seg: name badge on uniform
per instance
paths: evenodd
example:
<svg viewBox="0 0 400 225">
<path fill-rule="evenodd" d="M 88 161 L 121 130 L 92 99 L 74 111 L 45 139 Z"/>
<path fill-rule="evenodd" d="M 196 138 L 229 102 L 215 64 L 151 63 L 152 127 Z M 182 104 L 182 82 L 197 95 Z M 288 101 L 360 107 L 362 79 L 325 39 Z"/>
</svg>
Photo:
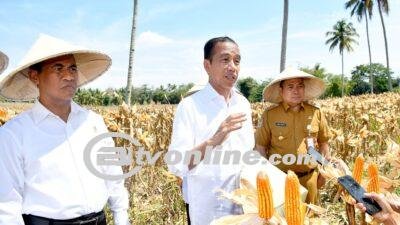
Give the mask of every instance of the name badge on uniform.
<svg viewBox="0 0 400 225">
<path fill-rule="evenodd" d="M 282 122 L 276 122 L 275 125 L 279 127 L 286 127 L 286 123 Z"/>
</svg>

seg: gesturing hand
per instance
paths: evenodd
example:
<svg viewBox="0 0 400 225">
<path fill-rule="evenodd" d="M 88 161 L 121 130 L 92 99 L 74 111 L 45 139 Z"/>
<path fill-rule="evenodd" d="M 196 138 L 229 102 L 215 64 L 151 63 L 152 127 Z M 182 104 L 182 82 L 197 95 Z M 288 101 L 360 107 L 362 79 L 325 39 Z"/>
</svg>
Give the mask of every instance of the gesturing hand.
<svg viewBox="0 0 400 225">
<path fill-rule="evenodd" d="M 232 114 L 225 119 L 220 125 L 218 129 L 211 139 L 208 140 L 207 145 L 210 146 L 216 146 L 222 144 L 223 142 L 228 136 L 230 132 L 240 129 L 243 125 L 243 122 L 247 121 L 246 120 L 246 114 L 244 113 L 234 113 L 236 114 Z"/>
</svg>

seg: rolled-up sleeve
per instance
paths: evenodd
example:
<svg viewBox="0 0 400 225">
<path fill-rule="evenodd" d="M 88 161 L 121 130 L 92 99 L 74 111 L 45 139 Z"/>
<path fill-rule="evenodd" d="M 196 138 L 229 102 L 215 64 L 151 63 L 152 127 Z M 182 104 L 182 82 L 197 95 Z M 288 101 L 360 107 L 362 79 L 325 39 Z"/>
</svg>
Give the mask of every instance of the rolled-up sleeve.
<svg viewBox="0 0 400 225">
<path fill-rule="evenodd" d="M 3 128 L 0 128 L 0 182 L 1 180 L 0 189 L 0 225 L 23 225 L 22 213 L 23 191 L 24 183 L 23 160 L 21 154 L 21 150 L 20 145 L 17 140 L 11 132 Z"/>
<path fill-rule="evenodd" d="M 268 116 L 267 118 L 268 113 L 269 112 L 265 111 L 262 116 L 262 122 L 260 126 L 258 126 L 258 127 L 255 134 L 255 141 L 256 145 L 259 145 L 265 147 L 263 148 L 268 148 L 270 144 L 270 139 L 271 134 L 270 129 L 268 123 Z"/>
<path fill-rule="evenodd" d="M 168 152 L 171 156 L 180 157 L 184 159 L 186 152 L 191 150 L 194 148 L 194 144 L 192 124 L 190 122 L 190 118 L 184 102 L 182 102 L 177 107 L 173 123 L 173 130 L 171 138 L 171 143 L 169 147 Z M 184 163 L 184 160 L 180 160 L 179 162 L 173 163 L 168 162 L 168 168 L 171 173 L 182 178 L 187 176 L 188 170 L 188 165 Z"/>
<path fill-rule="evenodd" d="M 330 130 L 326 119 L 324 114 L 319 110 L 320 123 L 319 124 L 318 141 L 319 142 L 321 143 L 328 142 L 330 138 Z"/>
</svg>

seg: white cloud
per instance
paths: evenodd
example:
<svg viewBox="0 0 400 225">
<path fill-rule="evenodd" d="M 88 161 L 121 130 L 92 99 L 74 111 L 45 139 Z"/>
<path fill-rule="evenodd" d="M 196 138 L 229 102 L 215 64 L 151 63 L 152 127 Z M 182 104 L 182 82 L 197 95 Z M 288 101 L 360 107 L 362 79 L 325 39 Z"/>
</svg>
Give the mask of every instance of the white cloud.
<svg viewBox="0 0 400 225">
<path fill-rule="evenodd" d="M 318 30 L 309 30 L 305 31 L 302 31 L 294 33 L 289 33 L 287 38 L 290 39 L 303 39 L 316 38 L 320 38 L 324 36 L 324 31 Z"/>
<path fill-rule="evenodd" d="M 179 84 L 204 80 L 207 76 L 203 68 L 203 47 L 206 40 L 220 34 L 209 32 L 203 27 L 204 35 L 195 37 L 177 30 L 161 31 L 157 28 L 149 26 L 151 20 L 157 21 L 164 16 L 195 9 L 203 4 L 208 4 L 200 0 L 170 4 L 163 2 L 157 6 L 150 9 L 139 12 L 140 23 L 136 41 L 133 80 L 135 86 L 146 84 L 153 86 L 165 85 L 169 83 Z M 113 60 L 113 65 L 108 72 L 88 86 L 103 88 L 112 87 L 125 87 L 128 64 L 131 18 L 131 14 L 109 20 L 103 28 L 96 28 L 96 33 L 92 33 L 94 29 L 85 25 L 85 18 L 89 16 L 87 9 L 83 8 L 73 11 L 75 20 L 64 21 L 42 29 L 37 25 L 37 21 L 19 27 L 10 21 L 0 25 L 0 31 L 6 31 L 8 37 L 17 32 L 22 36 L 34 36 L 39 30 L 54 36 L 64 38 L 70 42 L 100 50 L 110 54 Z M 350 18 L 348 12 L 343 9 L 330 13 L 306 11 L 290 15 L 289 20 L 287 55 L 287 65 L 297 66 L 312 66 L 318 62 L 330 72 L 339 74 L 341 70 L 341 64 L 340 57 L 337 51 L 330 53 L 325 42 L 325 32 L 332 29 L 333 24 L 340 19 L 345 18 L 353 23 L 360 35 L 359 44 L 353 53 L 345 54 L 345 73 L 350 74 L 352 68 L 359 64 L 364 64 L 368 62 L 368 53 L 365 35 L 365 22 L 360 23 L 354 18 Z M 282 19 L 279 15 L 267 18 L 266 22 L 256 26 L 252 24 L 246 29 L 234 30 L 236 26 L 232 26 L 230 35 L 238 42 L 242 55 L 241 76 L 251 76 L 258 80 L 263 80 L 279 73 L 279 68 L 281 37 L 281 25 Z M 396 41 L 400 36 L 400 27 L 396 21 L 400 21 L 400 1 L 393 1 L 389 17 L 385 16 L 389 44 L 390 66 L 397 76 L 400 73 L 400 43 Z M 374 62 L 385 64 L 385 52 L 379 15 L 376 11 L 370 25 L 372 55 Z M 9 42 L 15 45 L 7 51 L 13 54 L 10 60 L 10 69 L 25 52 L 24 48 L 29 48 L 28 43 Z M 29 4 L 22 8 L 30 8 Z M 15 32 L 14 27 L 18 28 Z M 142 26 L 144 31 L 140 30 Z"/>
<path fill-rule="evenodd" d="M 166 37 L 154 32 L 148 31 L 141 33 L 137 38 L 137 45 L 139 45 L 147 47 L 158 47 L 158 46 L 167 44 L 172 43 L 172 39 Z"/>
</svg>

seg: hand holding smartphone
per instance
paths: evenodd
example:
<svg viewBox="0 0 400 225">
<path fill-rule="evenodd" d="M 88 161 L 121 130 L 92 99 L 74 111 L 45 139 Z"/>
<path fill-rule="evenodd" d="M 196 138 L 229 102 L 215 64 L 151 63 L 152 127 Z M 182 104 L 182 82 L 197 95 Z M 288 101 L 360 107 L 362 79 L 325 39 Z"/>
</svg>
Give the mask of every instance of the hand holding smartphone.
<svg viewBox="0 0 400 225">
<path fill-rule="evenodd" d="M 338 182 L 342 185 L 344 189 L 346 189 L 349 193 L 357 202 L 357 203 L 361 203 L 366 207 L 366 211 L 369 215 L 373 215 L 381 211 L 382 209 L 377 202 L 370 198 L 364 197 L 365 191 L 351 176 L 347 175 L 346 176 L 340 177 L 338 178 Z"/>
</svg>

